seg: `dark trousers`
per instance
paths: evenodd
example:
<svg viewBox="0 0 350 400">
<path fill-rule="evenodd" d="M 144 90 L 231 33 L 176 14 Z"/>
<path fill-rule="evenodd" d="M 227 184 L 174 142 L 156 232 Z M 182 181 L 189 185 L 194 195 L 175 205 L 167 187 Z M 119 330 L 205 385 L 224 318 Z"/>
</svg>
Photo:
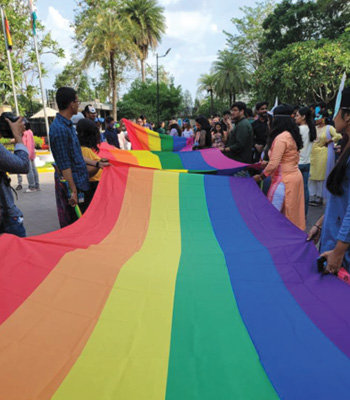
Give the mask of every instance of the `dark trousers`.
<svg viewBox="0 0 350 400">
<path fill-rule="evenodd" d="M 299 164 L 299 170 L 301 171 L 303 178 L 304 185 L 304 189 L 305 209 L 305 214 L 306 216 L 308 211 L 309 197 L 309 191 L 308 184 L 310 169 L 310 164 Z"/>
</svg>

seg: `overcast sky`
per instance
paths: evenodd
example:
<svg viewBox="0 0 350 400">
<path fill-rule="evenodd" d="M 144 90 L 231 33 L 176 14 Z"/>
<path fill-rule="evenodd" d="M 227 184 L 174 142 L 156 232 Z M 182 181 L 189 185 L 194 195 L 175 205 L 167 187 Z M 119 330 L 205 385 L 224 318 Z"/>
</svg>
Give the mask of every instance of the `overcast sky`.
<svg viewBox="0 0 350 400">
<path fill-rule="evenodd" d="M 211 64 L 215 59 L 217 52 L 225 47 L 225 37 L 223 30 L 233 33 L 234 28 L 230 18 L 243 15 L 238 8 L 243 5 L 253 6 L 256 0 L 248 0 L 244 2 L 237 0 L 158 0 L 165 10 L 167 30 L 157 51 L 160 55 L 165 53 L 167 49 L 171 47 L 171 51 L 166 58 L 160 59 L 160 62 L 175 79 L 175 84 L 182 86 L 183 90 L 189 89 L 194 99 L 197 91 L 197 82 L 200 75 L 209 72 Z M 63 67 L 70 59 L 74 51 L 72 24 L 74 17 L 73 11 L 75 0 L 62 0 L 53 2 L 48 0 L 37 0 L 37 13 L 39 18 L 64 50 L 66 55 L 65 59 L 61 60 L 47 56 L 42 59 L 49 73 L 45 80 L 45 85 L 48 89 L 52 87 L 56 74 L 62 71 Z M 151 65 L 155 65 L 155 54 L 151 52 L 147 61 Z"/>
</svg>

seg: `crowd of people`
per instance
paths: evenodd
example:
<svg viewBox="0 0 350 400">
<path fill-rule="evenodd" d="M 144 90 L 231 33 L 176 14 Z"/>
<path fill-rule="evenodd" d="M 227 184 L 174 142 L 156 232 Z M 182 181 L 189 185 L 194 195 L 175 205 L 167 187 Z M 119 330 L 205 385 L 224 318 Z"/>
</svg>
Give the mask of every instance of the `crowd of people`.
<svg viewBox="0 0 350 400">
<path fill-rule="evenodd" d="M 334 116 L 334 124 L 323 104 L 306 106 L 295 106 L 280 104 L 269 111 L 267 101 L 258 102 L 253 113 L 242 101 L 235 102 L 228 111 L 208 119 L 203 116 L 196 117 L 193 125 L 189 119 L 161 122 L 157 128 L 142 115 L 134 121 L 139 125 L 165 135 L 193 138 L 193 150 L 217 148 L 226 156 L 242 163 L 252 164 L 250 168 L 235 174 L 244 177 L 251 176 L 260 185 L 272 204 L 300 229 L 305 230 L 308 207 L 327 204 L 325 216 L 319 219 L 309 233 L 309 240 L 318 240 L 322 232 L 321 249 L 328 258 L 330 271 L 336 271 L 344 261 L 349 268 L 350 258 L 348 249 L 350 241 L 350 199 L 349 195 L 350 161 L 350 89 L 344 89 L 340 109 Z M 55 181 L 57 205 L 60 223 L 62 227 L 74 222 L 79 216 L 77 206 L 83 214 L 92 200 L 104 168 L 109 166 L 108 160 L 99 158 L 99 144 L 105 142 L 120 149 L 129 150 L 131 146 L 125 126 L 109 116 L 105 119 L 100 118 L 92 105 L 87 105 L 82 113 L 78 112 L 80 102 L 75 89 L 64 87 L 57 91 L 56 100 L 59 111 L 50 128 L 50 144 L 55 163 Z M 28 126 L 24 126 L 21 118 L 16 123 L 8 121 L 14 135 L 15 151 L 10 153 L 0 146 L 0 167 L 1 171 L 0 200 L 2 205 L 1 232 L 13 233 L 24 237 L 23 217 L 15 205 L 5 171 L 15 173 L 28 173 L 29 190 L 39 190 L 39 180 L 33 160 L 33 145 Z M 22 136 L 23 129 L 28 133 Z"/>
</svg>

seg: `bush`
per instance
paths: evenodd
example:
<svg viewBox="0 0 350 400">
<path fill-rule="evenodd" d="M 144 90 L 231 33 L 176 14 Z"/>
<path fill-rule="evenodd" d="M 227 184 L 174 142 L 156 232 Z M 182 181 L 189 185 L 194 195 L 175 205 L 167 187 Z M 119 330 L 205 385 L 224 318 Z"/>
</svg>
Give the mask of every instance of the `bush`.
<svg viewBox="0 0 350 400">
<path fill-rule="evenodd" d="M 13 151 L 14 149 L 14 144 L 11 143 L 11 139 L 7 138 L 0 138 L 0 143 L 5 146 L 7 150 Z"/>
<path fill-rule="evenodd" d="M 36 136 L 34 136 L 34 140 L 35 148 L 37 149 L 41 149 L 43 144 L 43 138 Z"/>
</svg>

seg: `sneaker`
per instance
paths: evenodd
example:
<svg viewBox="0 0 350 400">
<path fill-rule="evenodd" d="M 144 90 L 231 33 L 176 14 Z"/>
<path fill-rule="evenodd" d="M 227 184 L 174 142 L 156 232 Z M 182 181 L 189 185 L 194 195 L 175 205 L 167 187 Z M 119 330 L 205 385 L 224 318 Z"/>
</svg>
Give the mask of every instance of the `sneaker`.
<svg viewBox="0 0 350 400">
<path fill-rule="evenodd" d="M 30 193 L 35 192 L 38 190 L 36 189 L 31 189 L 29 188 L 25 190 L 25 193 Z"/>
<path fill-rule="evenodd" d="M 17 191 L 23 190 L 22 189 L 22 185 L 18 184 L 20 185 L 17 185 L 16 190 Z"/>
<path fill-rule="evenodd" d="M 318 205 L 317 201 L 317 197 L 316 196 L 312 196 L 309 201 L 309 205 L 312 206 L 316 206 Z"/>
</svg>

